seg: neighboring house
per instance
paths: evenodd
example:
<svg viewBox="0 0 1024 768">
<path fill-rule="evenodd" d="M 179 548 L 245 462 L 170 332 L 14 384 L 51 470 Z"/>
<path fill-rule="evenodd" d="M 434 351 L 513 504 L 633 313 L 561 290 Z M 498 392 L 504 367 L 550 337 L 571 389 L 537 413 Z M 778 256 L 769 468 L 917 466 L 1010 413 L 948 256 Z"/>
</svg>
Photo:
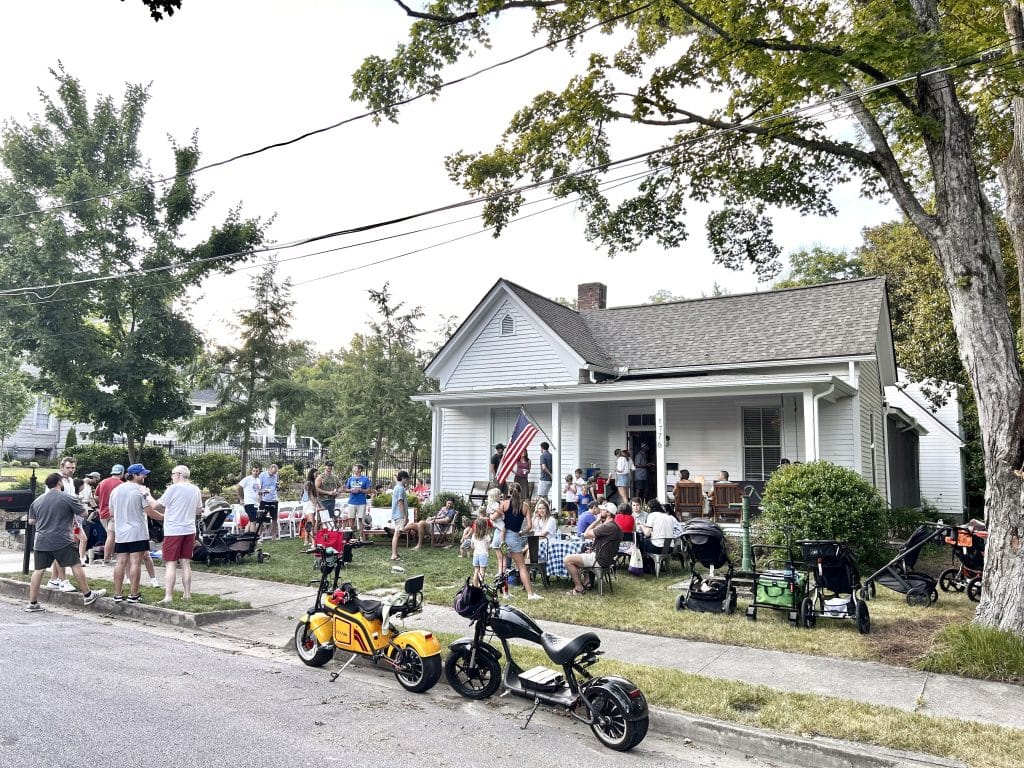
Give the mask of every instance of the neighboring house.
<svg viewBox="0 0 1024 768">
<path fill-rule="evenodd" d="M 903 484 L 893 479 L 891 491 L 893 506 L 915 506 L 925 501 L 935 506 L 948 519 L 965 514 L 966 500 L 963 461 L 964 444 L 961 431 L 961 410 L 956 386 L 945 382 L 927 382 L 924 386 L 942 391 L 946 399 L 945 404 L 936 409 L 924 393 L 921 384 L 910 382 L 905 371 L 900 370 L 897 386 L 886 386 L 888 441 L 890 460 L 895 459 L 905 466 L 918 467 L 916 488 L 907 475 Z"/>
<path fill-rule="evenodd" d="M 4 449 L 13 459 L 46 461 L 56 458 L 63 452 L 68 432 L 74 425 L 79 436 L 85 431 L 91 431 L 91 426 L 82 424 L 74 424 L 66 419 L 62 419 L 51 412 L 52 397 L 45 395 L 36 395 L 28 412 L 17 429 L 5 442 Z"/>
<path fill-rule="evenodd" d="M 486 478 L 493 445 L 506 442 L 521 406 L 540 430 L 530 449 L 536 481 L 540 441 L 548 439 L 560 479 L 577 467 L 610 469 L 614 448 L 651 445 L 652 485 L 662 500 L 674 469 L 686 468 L 709 484 L 722 468 L 736 481 L 764 482 L 784 458 L 799 462 L 821 458 L 854 469 L 889 499 L 884 388 L 897 382 L 885 283 L 882 278 L 869 278 L 802 288 L 608 309 L 604 284 L 591 283 L 578 286 L 578 312 L 503 279 L 496 283 L 427 367 L 426 374 L 439 380 L 439 392 L 415 396 L 433 410 L 433 487 L 468 493 L 474 481 Z"/>
</svg>

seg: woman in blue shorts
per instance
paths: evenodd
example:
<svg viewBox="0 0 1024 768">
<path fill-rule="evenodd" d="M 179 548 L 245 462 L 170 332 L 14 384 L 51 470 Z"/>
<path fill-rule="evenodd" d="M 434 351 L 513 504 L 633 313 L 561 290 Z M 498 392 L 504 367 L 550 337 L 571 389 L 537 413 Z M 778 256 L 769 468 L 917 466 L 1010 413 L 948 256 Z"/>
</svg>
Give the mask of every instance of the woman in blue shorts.
<svg viewBox="0 0 1024 768">
<path fill-rule="evenodd" d="M 525 551 L 527 544 L 527 535 L 532 529 L 532 517 L 529 505 L 522 500 L 521 490 L 518 484 L 510 484 L 509 489 L 509 498 L 502 503 L 498 511 L 502 513 L 505 527 L 504 540 L 508 554 L 517 568 L 521 582 L 524 586 L 530 600 L 539 600 L 544 598 L 534 591 L 525 562 Z"/>
</svg>

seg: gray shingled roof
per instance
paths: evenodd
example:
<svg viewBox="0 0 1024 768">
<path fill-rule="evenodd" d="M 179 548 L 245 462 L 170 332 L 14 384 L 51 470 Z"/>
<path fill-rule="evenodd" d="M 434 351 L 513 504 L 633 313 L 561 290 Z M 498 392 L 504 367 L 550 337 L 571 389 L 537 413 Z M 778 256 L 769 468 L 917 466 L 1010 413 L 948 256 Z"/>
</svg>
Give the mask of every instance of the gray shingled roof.
<svg viewBox="0 0 1024 768">
<path fill-rule="evenodd" d="M 594 336 L 581 314 L 563 305 L 539 295 L 505 279 L 509 288 L 543 321 L 590 364 L 604 368 L 611 368 L 614 364 Z"/>
<path fill-rule="evenodd" d="M 694 300 L 576 312 L 515 285 L 507 283 L 533 311 L 590 363 L 602 367 L 627 367 L 632 372 L 775 361 L 874 354 L 881 309 L 886 296 L 884 278 L 867 278 L 807 287 Z"/>
</svg>

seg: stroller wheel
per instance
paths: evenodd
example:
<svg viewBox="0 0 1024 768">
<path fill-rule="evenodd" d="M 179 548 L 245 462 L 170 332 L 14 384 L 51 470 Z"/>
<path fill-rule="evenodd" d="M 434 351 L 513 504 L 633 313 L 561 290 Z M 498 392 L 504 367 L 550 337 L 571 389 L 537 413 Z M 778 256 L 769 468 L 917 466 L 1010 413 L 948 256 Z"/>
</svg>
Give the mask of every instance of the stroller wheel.
<svg viewBox="0 0 1024 768">
<path fill-rule="evenodd" d="M 862 600 L 857 600 L 855 606 L 855 610 L 857 627 L 860 634 L 865 635 L 869 634 L 870 630 L 870 613 L 867 603 Z"/>
<path fill-rule="evenodd" d="M 675 605 L 677 611 L 681 611 L 686 609 L 686 602 L 685 595 L 682 594 L 678 595 L 676 600 Z"/>
<path fill-rule="evenodd" d="M 857 595 L 861 600 L 866 601 L 869 599 L 869 592 L 867 587 L 863 587 L 858 590 Z"/>
<path fill-rule="evenodd" d="M 727 606 L 726 613 L 730 615 L 734 612 L 737 604 L 737 592 L 735 588 L 730 588 Z"/>
<path fill-rule="evenodd" d="M 946 592 L 960 592 L 964 590 L 965 586 L 963 582 L 958 576 L 958 568 L 948 568 L 941 573 L 938 580 L 940 588 Z"/>
<path fill-rule="evenodd" d="M 931 602 L 927 591 L 919 587 L 914 587 L 907 592 L 906 597 L 907 604 L 912 607 L 923 607 L 928 606 Z"/>
<path fill-rule="evenodd" d="M 973 602 L 977 602 L 980 600 L 981 588 L 981 578 L 974 578 L 969 581 L 966 588 L 968 599 Z"/>
<path fill-rule="evenodd" d="M 931 605 L 937 602 L 939 597 L 937 590 L 933 587 L 929 593 L 929 599 Z"/>
<path fill-rule="evenodd" d="M 816 623 L 816 617 L 814 614 L 814 603 L 812 599 L 808 597 L 803 599 L 800 605 L 800 609 L 799 620 L 801 625 L 805 628 L 810 629 L 814 627 Z"/>
</svg>

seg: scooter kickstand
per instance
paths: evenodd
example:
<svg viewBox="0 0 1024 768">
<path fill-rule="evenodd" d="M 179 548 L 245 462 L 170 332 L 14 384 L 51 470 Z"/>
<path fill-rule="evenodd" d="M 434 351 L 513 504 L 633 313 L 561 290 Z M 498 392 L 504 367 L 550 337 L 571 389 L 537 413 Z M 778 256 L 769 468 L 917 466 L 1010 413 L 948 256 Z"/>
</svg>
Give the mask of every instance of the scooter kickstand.
<svg viewBox="0 0 1024 768">
<path fill-rule="evenodd" d="M 533 716 L 539 707 L 541 702 L 539 698 L 535 698 L 534 705 L 533 707 L 527 716 L 526 720 L 520 730 L 526 730 Z"/>
<path fill-rule="evenodd" d="M 338 670 L 332 673 L 330 677 L 330 682 L 335 682 L 356 657 L 356 654 L 352 654 L 348 661 Z"/>
</svg>

